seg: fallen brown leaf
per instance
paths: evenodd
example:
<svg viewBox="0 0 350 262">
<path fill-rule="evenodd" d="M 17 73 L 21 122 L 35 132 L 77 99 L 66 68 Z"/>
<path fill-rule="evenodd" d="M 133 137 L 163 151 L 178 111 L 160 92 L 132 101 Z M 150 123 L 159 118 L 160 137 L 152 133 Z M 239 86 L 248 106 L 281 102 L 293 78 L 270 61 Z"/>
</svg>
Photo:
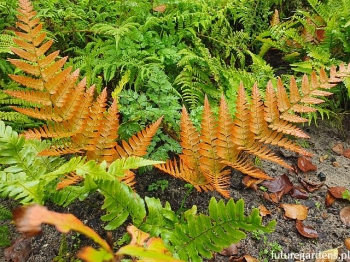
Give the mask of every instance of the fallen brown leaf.
<svg viewBox="0 0 350 262">
<path fill-rule="evenodd" d="M 336 198 L 329 192 L 328 191 L 325 199 L 325 206 L 328 208 L 329 207 L 335 202 Z"/>
<path fill-rule="evenodd" d="M 336 144 L 334 147 L 333 145 L 332 151 L 340 155 L 342 155 L 344 150 L 343 147 L 344 146 L 340 143 Z"/>
<path fill-rule="evenodd" d="M 285 216 L 292 219 L 305 220 L 308 214 L 308 209 L 306 206 L 299 204 L 280 204 L 280 208 L 281 206 L 283 208 L 285 212 Z"/>
<path fill-rule="evenodd" d="M 339 252 L 337 248 L 335 248 L 333 249 L 327 250 L 320 253 L 318 257 L 318 258 L 315 259 L 315 262 L 336 262 L 339 255 Z"/>
<path fill-rule="evenodd" d="M 250 188 L 256 191 L 258 190 L 258 186 L 257 185 L 263 181 L 265 180 L 253 178 L 251 176 L 245 175 L 247 176 L 244 176 L 242 180 L 242 184 L 245 185 L 246 188 Z"/>
<path fill-rule="evenodd" d="M 293 198 L 300 199 L 307 199 L 309 196 L 307 192 L 303 189 L 299 187 L 294 186 L 291 191 L 290 194 Z"/>
<path fill-rule="evenodd" d="M 284 174 L 280 176 L 273 180 L 265 181 L 262 184 L 263 186 L 267 188 L 269 192 L 273 193 L 277 193 L 278 192 L 283 191 L 284 194 L 286 194 L 292 189 L 293 185 L 289 179 L 290 178 L 286 175 Z"/>
<path fill-rule="evenodd" d="M 313 171 L 317 170 L 317 166 L 313 164 L 312 163 L 309 157 L 304 156 L 300 156 L 297 161 L 297 165 L 300 170 L 304 172 Z"/>
<path fill-rule="evenodd" d="M 243 257 L 237 257 L 239 258 L 235 257 L 231 257 L 230 259 L 229 257 L 229 262 L 246 262 L 245 258 Z M 214 259 L 213 262 L 215 261 Z"/>
<path fill-rule="evenodd" d="M 300 180 L 299 178 L 299 181 L 305 188 L 308 192 L 313 192 L 317 190 L 324 185 L 323 181 L 322 183 L 317 183 L 307 180 L 301 178 Z"/>
<path fill-rule="evenodd" d="M 263 195 L 264 198 L 269 201 L 272 202 L 272 200 L 269 194 L 270 193 L 264 192 Z"/>
<path fill-rule="evenodd" d="M 261 204 L 258 208 L 259 208 L 260 212 L 260 215 L 263 217 L 271 214 L 271 213 L 265 206 Z"/>
<path fill-rule="evenodd" d="M 343 156 L 347 157 L 345 158 L 350 158 L 350 148 L 343 151 Z"/>
<path fill-rule="evenodd" d="M 348 206 L 341 209 L 340 214 L 340 218 L 344 225 L 349 226 L 350 226 L 350 206 Z"/>
<path fill-rule="evenodd" d="M 347 189 L 347 188 L 339 186 L 335 186 L 337 187 L 330 187 L 328 188 L 328 192 L 332 194 L 335 198 L 339 199 L 343 199 L 343 195 Z"/>
<path fill-rule="evenodd" d="M 309 238 L 317 238 L 319 237 L 317 232 L 313 227 L 307 226 L 304 225 L 303 222 L 297 219 L 296 222 L 296 227 L 298 232 L 303 236 Z"/>
<path fill-rule="evenodd" d="M 273 202 L 277 204 L 277 202 L 278 204 L 280 200 L 277 194 L 275 193 L 271 193 L 269 194 L 272 201 Z"/>
<path fill-rule="evenodd" d="M 21 262 L 27 261 L 27 260 L 29 256 L 32 251 L 31 240 L 30 238 L 22 237 L 16 240 L 12 245 L 4 250 L 4 256 L 6 261 Z"/>
<path fill-rule="evenodd" d="M 219 254 L 225 256 L 231 256 L 236 255 L 238 254 L 238 250 L 241 246 L 241 244 L 239 243 L 235 243 L 237 244 L 232 244 L 228 247 L 223 249 Z"/>
<path fill-rule="evenodd" d="M 247 262 L 259 262 L 259 260 L 249 255 L 245 255 L 243 256 Z"/>
<path fill-rule="evenodd" d="M 346 238 L 344 241 L 344 244 L 347 249 L 350 250 L 350 238 Z"/>
</svg>

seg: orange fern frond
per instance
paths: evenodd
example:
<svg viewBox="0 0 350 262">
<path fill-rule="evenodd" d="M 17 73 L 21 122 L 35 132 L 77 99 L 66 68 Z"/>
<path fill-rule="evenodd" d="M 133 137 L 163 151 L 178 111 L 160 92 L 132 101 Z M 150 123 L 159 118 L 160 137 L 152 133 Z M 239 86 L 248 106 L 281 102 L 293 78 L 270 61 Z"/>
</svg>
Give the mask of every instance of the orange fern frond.
<svg viewBox="0 0 350 262">
<path fill-rule="evenodd" d="M 187 111 L 183 107 L 181 121 L 181 144 L 183 148 L 179 165 L 174 161 L 169 161 L 165 164 L 156 167 L 174 176 L 189 181 L 206 181 L 212 188 L 228 198 L 229 172 L 228 167 L 234 168 L 254 178 L 263 180 L 272 178 L 256 167 L 252 161 L 252 156 L 271 161 L 290 169 L 293 169 L 264 144 L 285 148 L 303 155 L 311 156 L 311 154 L 290 139 L 287 135 L 303 138 L 310 137 L 294 124 L 308 121 L 300 113 L 313 112 L 317 109 L 311 106 L 323 102 L 322 97 L 328 96 L 333 93 L 321 89 L 330 89 L 343 77 L 350 75 L 350 63 L 347 67 L 341 65 L 338 72 L 332 66 L 329 79 L 323 69 L 318 77 L 314 71 L 310 76 L 310 81 L 307 76 L 303 76 L 300 91 L 294 78 L 290 79 L 289 97 L 281 79 L 277 79 L 277 90 L 275 91 L 270 80 L 266 88 L 265 101 L 262 100 L 256 83 L 253 87 L 250 105 L 243 86 L 239 86 L 234 121 L 229 113 L 225 99 L 221 98 L 218 121 L 214 120 L 207 97 L 204 102 L 204 109 L 200 131 L 196 130 L 189 118 Z"/>
<path fill-rule="evenodd" d="M 165 164 L 159 164 L 154 166 L 156 167 L 164 172 L 169 174 L 175 177 L 183 180 L 189 183 L 195 187 L 199 192 L 203 191 L 207 192 L 208 191 L 212 191 L 213 189 L 212 185 L 208 182 L 206 178 L 200 174 L 196 173 L 192 170 L 187 167 L 184 162 L 180 159 L 180 161 L 172 160 L 174 161 L 167 160 Z M 199 179 L 200 176 L 203 179 Z"/>
<path fill-rule="evenodd" d="M 9 59 L 9 61 L 21 71 L 20 75 L 9 75 L 14 81 L 26 87 L 26 90 L 18 91 L 4 91 L 12 96 L 30 102 L 35 105 L 31 108 L 12 107 L 17 111 L 32 117 L 46 121 L 46 124 L 36 129 L 26 131 L 22 134 L 27 138 L 39 139 L 46 138 L 52 138 L 51 147 L 41 152 L 40 155 L 44 155 L 85 154 L 87 160 L 93 159 L 99 162 L 105 161 L 109 164 L 118 158 L 133 156 L 143 156 L 147 153 L 147 149 L 161 122 L 162 118 L 129 139 L 129 143 L 122 141 L 122 147 L 117 144 L 119 123 L 117 102 L 113 101 L 112 105 L 108 108 L 107 103 L 107 92 L 105 88 L 96 99 L 94 85 L 88 88 L 86 84 L 86 78 L 80 79 L 79 69 L 72 72 L 72 67 L 63 69 L 68 57 L 59 57 L 59 51 L 48 53 L 54 40 L 47 40 L 41 23 L 29 0 L 20 0 L 17 26 L 20 31 L 14 33 L 18 36 L 14 41 L 17 46 L 11 49 L 20 59 Z M 63 187 L 74 183 L 78 178 L 74 175 L 66 177 L 58 186 Z M 134 174 L 128 170 L 123 181 L 132 185 L 134 178 Z"/>
<path fill-rule="evenodd" d="M 119 126 L 118 113 L 118 109 L 116 100 L 114 100 L 108 111 L 104 116 L 97 130 L 98 134 L 97 136 L 89 141 L 89 145 L 92 146 L 92 150 L 89 150 L 86 155 L 88 159 L 94 159 L 99 162 L 101 162 L 104 160 L 108 163 L 112 162 L 119 157 L 116 156 L 117 152 L 116 153 L 115 147 L 117 143 L 118 134 L 117 134 Z"/>
<path fill-rule="evenodd" d="M 249 115 L 250 115 L 249 107 L 244 89 L 243 84 L 241 84 L 238 91 L 238 95 L 236 105 L 236 111 L 235 118 L 233 124 L 234 124 L 233 129 L 234 142 L 238 147 L 238 149 L 243 149 L 250 146 L 251 144 L 255 142 L 254 135 L 249 128 L 250 124 L 250 119 Z"/>
<path fill-rule="evenodd" d="M 83 177 L 74 173 L 70 172 L 72 173 L 67 174 L 58 184 L 57 183 L 56 190 L 59 190 L 71 185 L 77 184 L 83 180 Z"/>
<path fill-rule="evenodd" d="M 126 170 L 124 176 L 120 179 L 119 180 L 124 183 L 128 185 L 133 189 L 136 182 L 135 179 L 135 173 L 130 170 Z"/>
<path fill-rule="evenodd" d="M 273 130 L 275 130 L 282 133 L 291 135 L 302 138 L 308 138 L 310 137 L 306 134 L 299 128 L 294 125 L 288 121 L 284 120 L 280 118 L 280 112 L 278 106 L 277 99 L 271 81 L 267 84 L 266 92 L 265 111 L 265 115 L 264 119 L 269 123 L 268 127 Z"/>
<path fill-rule="evenodd" d="M 255 135 L 256 142 L 274 145 L 279 147 L 283 147 L 287 149 L 298 153 L 302 155 L 309 155 L 311 154 L 298 145 L 294 143 L 290 140 L 284 137 L 283 133 L 271 130 L 268 126 L 268 122 L 264 120 L 265 114 L 265 109 L 264 104 L 259 93 L 257 85 L 255 84 L 252 91 L 251 115 L 250 122 L 250 129 Z"/>
<path fill-rule="evenodd" d="M 261 121 L 260 117 L 264 116 L 261 109 L 259 117 L 256 111 L 257 109 L 250 111 L 243 85 L 241 84 L 239 88 L 236 108 L 237 110 L 235 115 L 233 131 L 234 138 L 234 142 L 237 146 L 238 152 L 242 150 L 248 153 L 256 156 L 262 159 L 270 161 L 275 162 L 287 168 L 292 169 L 287 163 L 277 156 L 261 143 L 256 141 L 255 135 L 252 130 L 256 124 L 258 127 L 257 121 Z M 261 108 L 262 104 L 257 101 L 255 96 L 252 106 L 260 105 Z M 258 92 L 255 84 L 253 92 Z M 251 120 L 254 115 L 259 118 Z M 267 128 L 267 124 L 265 123 L 263 131 Z M 237 158 L 233 161 L 236 162 Z"/>
<path fill-rule="evenodd" d="M 269 179 L 267 180 L 273 179 L 260 169 L 254 166 L 254 164 L 249 157 L 249 154 L 241 153 L 236 162 L 229 162 L 224 160 L 221 162 L 243 173 L 255 178 L 260 179 Z"/>
<path fill-rule="evenodd" d="M 131 137 L 128 141 L 128 144 L 126 141 L 122 141 L 123 149 L 128 156 L 137 156 L 141 157 L 147 154 L 147 149 L 151 142 L 152 138 L 156 133 L 160 125 L 163 118 L 164 117 L 160 117 L 158 120 L 135 135 Z M 119 147 L 119 151 L 121 150 Z"/>
<path fill-rule="evenodd" d="M 214 117 L 211 111 L 208 99 L 205 96 L 204 105 L 204 109 L 202 118 L 201 129 L 200 141 L 199 148 L 200 160 L 199 158 L 200 165 L 200 169 L 202 173 L 207 179 L 214 189 L 226 197 L 229 197 L 229 191 L 226 189 L 229 185 L 229 171 L 223 169 L 227 166 L 221 163 L 221 159 L 217 153 L 217 122 Z"/>
<path fill-rule="evenodd" d="M 222 95 L 220 103 L 218 120 L 218 124 L 216 128 L 217 140 L 216 145 L 217 143 L 217 153 L 219 157 L 228 161 L 233 162 L 237 160 L 238 154 L 238 146 L 234 143 L 233 132 L 233 126 L 232 117 L 229 112 L 227 104 L 223 96 Z"/>
<path fill-rule="evenodd" d="M 84 132 L 80 132 L 73 136 L 72 139 L 73 143 L 82 146 L 80 147 L 84 147 L 90 143 L 95 140 L 99 133 L 98 132 L 99 127 L 104 118 L 107 102 L 106 104 L 107 96 L 107 91 L 105 88 L 98 97 L 96 101 L 93 102 L 85 124 L 84 125 Z"/>
<path fill-rule="evenodd" d="M 185 106 L 182 109 L 182 114 L 180 124 L 181 129 L 180 136 L 180 140 L 181 138 L 180 144 L 182 147 L 182 155 L 184 156 L 182 160 L 185 162 L 186 166 L 193 170 L 197 173 L 199 173 L 199 169 L 200 163 L 199 161 L 200 157 L 199 150 L 200 136 L 199 132 L 198 132 L 190 119 Z"/>
</svg>

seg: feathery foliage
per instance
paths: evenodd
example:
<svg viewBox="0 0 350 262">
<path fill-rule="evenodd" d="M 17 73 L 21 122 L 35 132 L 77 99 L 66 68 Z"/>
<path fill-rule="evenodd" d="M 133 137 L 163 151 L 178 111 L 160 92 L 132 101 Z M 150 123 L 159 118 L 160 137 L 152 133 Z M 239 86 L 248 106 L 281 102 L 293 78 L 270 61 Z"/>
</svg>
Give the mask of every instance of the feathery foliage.
<svg viewBox="0 0 350 262">
<path fill-rule="evenodd" d="M 291 78 L 289 88 L 289 97 L 281 79 L 277 79 L 277 87 L 273 88 L 272 81 L 267 84 L 264 102 L 256 84 L 253 88 L 250 104 L 242 84 L 237 95 L 236 110 L 233 121 L 225 100 L 222 96 L 217 121 L 206 98 L 205 100 L 200 132 L 198 132 L 190 119 L 185 107 L 183 106 L 181 122 L 181 139 L 182 153 L 179 160 L 169 161 L 156 167 L 171 175 L 189 182 L 199 191 L 216 190 L 224 196 L 229 197 L 229 185 L 230 173 L 229 166 L 250 176 L 261 179 L 271 179 L 263 171 L 255 167 L 249 155 L 257 156 L 261 159 L 272 161 L 290 169 L 292 168 L 279 157 L 273 153 L 267 145 L 281 147 L 299 154 L 311 156 L 310 154 L 288 137 L 309 138 L 296 124 L 309 121 L 301 116 L 302 113 L 313 112 L 317 110 L 311 106 L 325 102 L 321 98 L 333 94 L 327 90 L 335 86 L 344 77 L 350 76 L 350 64 L 346 68 L 343 64 L 337 72 L 335 67 L 331 68 L 330 77 L 321 69 L 318 77 L 314 71 L 309 79 L 305 74 L 303 78 L 300 91 L 294 77 Z"/>
<path fill-rule="evenodd" d="M 43 142 L 36 140 L 26 140 L 23 136 L 19 136 L 17 132 L 13 131 L 11 127 L 5 126 L 4 122 L 0 121 L 0 162 L 1 166 L 0 175 L 0 185 L 1 197 L 5 197 L 8 196 L 24 204 L 33 202 L 40 203 L 44 203 L 45 197 L 52 188 L 49 184 L 51 180 L 46 179 L 45 174 L 46 174 L 54 170 L 63 163 L 62 159 L 55 157 L 51 157 L 37 156 L 38 153 L 49 146 L 48 142 Z"/>
<path fill-rule="evenodd" d="M 47 33 L 43 31 L 43 27 L 30 2 L 22 0 L 20 4 L 20 12 L 17 25 L 23 32 L 17 32 L 14 41 L 18 47 L 10 49 L 22 59 L 8 59 L 11 63 L 23 71 L 23 75 L 16 74 L 9 75 L 13 80 L 27 87 L 27 89 L 15 91 L 6 90 L 5 93 L 22 100 L 38 104 L 39 106 L 31 108 L 12 107 L 17 111 L 28 116 L 47 121 L 45 125 L 37 129 L 24 132 L 26 138 L 54 138 L 50 148 L 42 151 L 40 155 L 58 155 L 78 153 L 85 153 L 88 160 L 93 159 L 99 162 L 105 161 L 109 163 L 118 158 L 134 155 L 141 156 L 147 154 L 146 150 L 161 121 L 162 116 L 153 124 L 129 138 L 128 142 L 122 141 L 120 146 L 116 141 L 118 134 L 119 123 L 118 108 L 115 100 L 107 110 L 107 92 L 105 88 L 95 100 L 94 97 L 94 87 L 86 88 L 86 78 L 78 82 L 79 70 L 72 72 L 72 67 L 63 68 L 68 57 L 59 58 L 59 51 L 46 55 L 47 50 L 54 44 L 52 40 L 45 41 Z"/>
<path fill-rule="evenodd" d="M 9 236 L 9 231 L 7 226 L 5 225 L 0 225 L 0 247 L 4 247 L 9 246 L 11 242 Z M 9 220 L 13 219 L 12 218 L 12 215 L 10 211 L 5 207 L 1 205 L 0 206 L 0 221 Z"/>
</svg>

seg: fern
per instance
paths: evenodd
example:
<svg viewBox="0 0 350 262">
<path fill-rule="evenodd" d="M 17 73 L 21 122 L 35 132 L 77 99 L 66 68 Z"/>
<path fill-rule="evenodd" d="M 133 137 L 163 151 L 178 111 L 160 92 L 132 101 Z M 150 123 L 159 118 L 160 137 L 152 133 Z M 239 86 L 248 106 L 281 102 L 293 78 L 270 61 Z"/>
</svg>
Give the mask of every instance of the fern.
<svg viewBox="0 0 350 262">
<path fill-rule="evenodd" d="M 9 210 L 3 206 L 1 204 L 0 207 L 0 220 L 4 220 L 13 218 L 12 217 L 12 215 L 10 211 L 11 210 Z"/>
<path fill-rule="evenodd" d="M 187 261 L 202 261 L 200 257 L 212 258 L 212 252 L 217 252 L 221 251 L 223 247 L 238 242 L 246 237 L 245 233 L 239 229 L 243 228 L 248 231 L 252 231 L 260 229 L 268 233 L 274 226 L 274 220 L 265 228 L 261 226 L 261 218 L 257 209 L 254 209 L 249 216 L 244 216 L 244 203 L 242 199 L 236 203 L 231 199 L 226 205 L 221 199 L 218 203 L 213 197 L 209 205 L 209 215 L 196 215 L 196 209 L 195 207 L 185 212 L 184 216 L 186 223 L 175 225 L 174 231 L 170 237 L 169 240 L 173 247 L 173 252 L 179 255 L 179 257 Z"/>
<path fill-rule="evenodd" d="M 42 151 L 40 155 L 59 155 L 85 152 L 87 159 L 94 159 L 99 162 L 106 161 L 110 164 L 114 159 L 133 155 L 139 156 L 147 154 L 146 149 L 161 122 L 161 117 L 149 127 L 129 139 L 129 143 L 122 141 L 120 146 L 116 142 L 119 125 L 118 110 L 115 100 L 107 110 L 107 92 L 105 88 L 95 100 L 94 97 L 94 87 L 86 88 L 86 80 L 84 79 L 78 82 L 79 74 L 78 70 L 71 72 L 71 68 L 62 69 L 68 57 L 58 58 L 59 52 L 55 52 L 45 55 L 52 44 L 53 40 L 45 41 L 46 35 L 30 2 L 23 0 L 20 4 L 20 12 L 17 25 L 23 32 L 16 32 L 17 37 L 13 41 L 19 46 L 11 50 L 22 59 L 10 59 L 10 62 L 23 71 L 25 75 L 9 75 L 13 80 L 27 87 L 27 90 L 5 90 L 7 94 L 26 101 L 39 104 L 36 108 L 28 108 L 12 107 L 17 111 L 29 116 L 47 121 L 47 124 L 37 129 L 25 131 L 24 135 L 28 138 L 56 138 L 50 148 Z"/>
<path fill-rule="evenodd" d="M 86 162 L 86 159 L 81 157 L 77 157 L 70 159 L 70 161 L 61 166 L 54 171 L 45 175 L 47 181 L 51 181 L 61 179 L 61 181 L 57 184 L 58 192 L 53 193 L 53 201 L 59 204 L 66 206 L 79 197 L 81 201 L 87 195 L 98 188 L 103 191 L 102 187 L 100 188 L 99 183 L 104 181 L 108 184 L 115 183 L 112 181 L 122 181 L 132 186 L 134 177 L 133 173 L 130 174 L 130 169 L 137 169 L 144 166 L 157 164 L 162 162 L 158 161 L 149 160 L 134 156 L 118 159 L 114 161 L 107 167 L 107 163 L 103 162 L 99 164 L 92 160 Z M 75 185 L 82 180 L 85 181 L 81 184 Z"/>
<path fill-rule="evenodd" d="M 99 191 L 105 198 L 104 205 L 103 203 L 102 209 L 106 209 L 107 214 L 101 217 L 101 221 L 107 221 L 109 225 L 105 226 L 105 230 L 111 230 L 119 227 L 131 216 L 133 223 L 138 225 L 142 222 L 146 215 L 146 211 L 144 205 L 144 201 L 128 187 L 124 184 L 116 181 L 112 182 L 106 181 L 101 181 L 99 184 Z"/>
<path fill-rule="evenodd" d="M 250 105 L 243 85 L 240 86 L 237 97 L 234 121 L 229 113 L 227 104 L 223 97 L 220 104 L 218 121 L 214 119 L 208 100 L 205 100 L 200 132 L 197 131 L 189 117 L 186 108 L 183 107 L 181 122 L 181 145 L 183 149 L 179 161 L 168 161 L 164 164 L 156 165 L 159 169 L 171 175 L 189 182 L 199 191 L 216 190 L 224 196 L 229 198 L 229 171 L 226 167 L 232 167 L 250 176 L 261 179 L 272 179 L 261 170 L 255 167 L 248 155 L 251 155 L 277 163 L 287 168 L 292 169 L 289 165 L 271 151 L 267 144 L 285 148 L 303 155 L 312 155 L 288 138 L 289 135 L 301 138 L 308 138 L 308 136 L 294 124 L 308 122 L 300 114 L 307 112 L 313 112 L 317 110 L 311 106 L 325 102 L 320 98 L 332 95 L 327 90 L 334 86 L 350 73 L 350 65 L 346 68 L 343 64 L 338 71 L 332 66 L 329 79 L 324 70 L 320 70 L 319 77 L 314 71 L 309 79 L 305 74 L 302 80 L 300 92 L 297 86 L 295 78 L 291 78 L 289 88 L 290 93 L 289 97 L 281 80 L 277 79 L 277 89 L 273 88 L 272 81 L 267 84 L 264 102 L 262 99 L 256 83 L 253 87 Z"/>
<path fill-rule="evenodd" d="M 0 247 L 4 247 L 9 246 L 11 242 L 9 236 L 9 230 L 7 226 L 5 225 L 0 225 Z M 10 220 L 12 219 L 12 215 L 10 211 L 5 207 L 0 204 L 0 221 L 6 220 Z"/>
<path fill-rule="evenodd" d="M 37 140 L 27 140 L 23 137 L 21 137 L 8 126 L 5 126 L 4 122 L 0 122 L 0 163 L 2 167 L 0 171 L 0 186 L 1 196 L 4 197 L 8 196 L 15 199 L 24 204 L 32 202 L 43 203 L 47 197 L 44 195 L 51 191 L 48 185 L 50 181 L 46 179 L 45 174 L 50 172 L 59 166 L 63 162 L 62 159 L 55 157 L 43 157 L 37 156 L 38 153 L 49 146 L 47 142 L 41 142 Z"/>
<path fill-rule="evenodd" d="M 12 53 L 10 48 L 14 45 L 13 39 L 13 36 L 6 34 L 0 34 L 0 54 L 3 53 L 13 54 Z"/>
</svg>

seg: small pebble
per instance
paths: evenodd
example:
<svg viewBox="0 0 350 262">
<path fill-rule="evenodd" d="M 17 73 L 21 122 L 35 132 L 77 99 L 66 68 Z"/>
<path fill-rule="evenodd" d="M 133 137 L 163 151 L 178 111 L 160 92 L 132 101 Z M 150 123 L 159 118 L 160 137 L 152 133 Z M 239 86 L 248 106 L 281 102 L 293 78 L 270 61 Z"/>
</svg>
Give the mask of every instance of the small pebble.
<svg viewBox="0 0 350 262">
<path fill-rule="evenodd" d="M 321 182 L 326 181 L 326 175 L 324 173 L 320 172 L 318 173 L 318 177 Z"/>
</svg>

